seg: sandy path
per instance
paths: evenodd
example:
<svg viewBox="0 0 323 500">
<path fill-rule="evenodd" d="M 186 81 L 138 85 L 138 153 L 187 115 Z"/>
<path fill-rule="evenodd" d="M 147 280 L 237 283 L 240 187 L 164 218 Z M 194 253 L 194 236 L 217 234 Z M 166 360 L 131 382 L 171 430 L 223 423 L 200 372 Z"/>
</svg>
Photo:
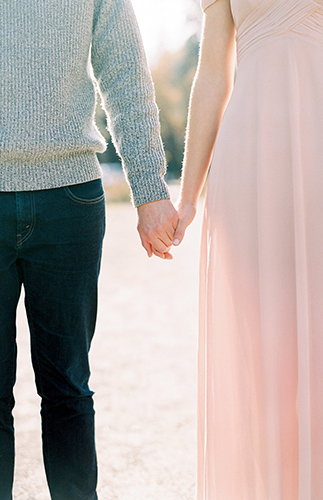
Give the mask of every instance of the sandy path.
<svg viewBox="0 0 323 500">
<path fill-rule="evenodd" d="M 100 282 L 100 303 L 97 330 L 91 352 L 91 387 L 95 392 L 97 443 L 99 466 L 99 500 L 193 500 L 195 491 L 195 415 L 196 375 L 198 258 L 201 211 L 189 230 L 184 244 L 174 250 L 174 260 L 168 263 L 155 258 L 149 260 L 140 246 L 136 230 L 136 213 L 129 204 L 107 204 L 107 226 Z M 39 400 L 34 388 L 33 375 L 29 359 L 29 339 L 23 307 L 20 302 L 18 318 L 19 342 L 18 377 L 16 388 L 16 469 L 14 495 L 15 500 L 49 500 L 42 462 L 40 435 Z"/>
</svg>

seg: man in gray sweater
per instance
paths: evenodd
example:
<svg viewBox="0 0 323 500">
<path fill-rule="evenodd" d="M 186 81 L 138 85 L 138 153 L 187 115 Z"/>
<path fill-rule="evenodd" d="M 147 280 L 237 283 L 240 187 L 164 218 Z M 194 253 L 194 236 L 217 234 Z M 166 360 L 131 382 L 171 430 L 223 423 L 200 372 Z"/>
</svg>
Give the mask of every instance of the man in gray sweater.
<svg viewBox="0 0 323 500">
<path fill-rule="evenodd" d="M 22 284 L 25 290 L 25 302 L 31 337 L 31 350 L 37 390 L 41 398 L 43 453 L 48 486 L 53 500 L 96 500 L 97 469 L 94 436 L 94 415 L 92 393 L 88 387 L 89 374 L 88 354 L 95 327 L 97 307 L 97 285 L 105 223 L 105 206 L 100 167 L 95 153 L 105 151 L 105 142 L 95 125 L 94 116 L 97 97 L 100 93 L 105 106 L 114 143 L 122 159 L 124 170 L 131 188 L 133 205 L 138 209 L 138 231 L 147 254 L 168 258 L 178 220 L 177 214 L 169 199 L 169 192 L 164 180 L 165 160 L 153 87 L 135 17 L 129 0 L 1 0 L 0 5 L 0 228 L 0 500 L 11 500 L 14 464 L 13 390 L 16 368 L 15 317 Z"/>
</svg>

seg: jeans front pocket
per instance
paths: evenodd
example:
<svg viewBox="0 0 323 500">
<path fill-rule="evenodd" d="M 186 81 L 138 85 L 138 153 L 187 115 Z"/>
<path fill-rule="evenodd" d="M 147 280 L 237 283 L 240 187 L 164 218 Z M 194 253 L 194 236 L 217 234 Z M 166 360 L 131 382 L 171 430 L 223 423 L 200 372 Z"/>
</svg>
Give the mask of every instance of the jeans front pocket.
<svg viewBox="0 0 323 500">
<path fill-rule="evenodd" d="M 64 190 L 68 197 L 73 201 L 78 203 L 83 204 L 91 205 L 96 204 L 104 200 L 105 196 L 101 178 L 86 182 L 67 186 L 65 186 Z"/>
</svg>

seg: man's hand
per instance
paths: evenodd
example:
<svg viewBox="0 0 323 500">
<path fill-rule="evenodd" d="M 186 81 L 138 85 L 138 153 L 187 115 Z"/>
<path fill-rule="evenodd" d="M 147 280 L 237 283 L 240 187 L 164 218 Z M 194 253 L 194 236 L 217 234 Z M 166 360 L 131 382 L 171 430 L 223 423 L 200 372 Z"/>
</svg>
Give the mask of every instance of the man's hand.
<svg viewBox="0 0 323 500">
<path fill-rule="evenodd" d="M 140 236 L 141 242 L 150 258 L 153 254 L 163 259 L 171 259 L 173 258 L 170 252 L 174 236 L 178 223 L 178 215 L 171 201 L 167 199 L 156 201 L 141 205 L 137 207 L 138 219 L 137 229 Z"/>
</svg>

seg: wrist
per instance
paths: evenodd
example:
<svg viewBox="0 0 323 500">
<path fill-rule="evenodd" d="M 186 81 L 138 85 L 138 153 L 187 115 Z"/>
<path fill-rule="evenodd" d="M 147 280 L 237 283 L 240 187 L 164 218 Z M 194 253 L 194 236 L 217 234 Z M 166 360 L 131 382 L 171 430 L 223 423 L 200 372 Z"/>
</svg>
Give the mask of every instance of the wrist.
<svg viewBox="0 0 323 500">
<path fill-rule="evenodd" d="M 164 198 L 153 199 L 151 200 L 136 206 L 135 208 L 139 211 L 148 207 L 149 208 L 153 205 L 157 206 L 156 205 L 158 204 L 161 205 L 161 203 L 167 204 L 172 201 L 171 200 L 169 196 Z"/>
<path fill-rule="evenodd" d="M 195 195 L 181 192 L 179 196 L 178 203 L 178 205 L 185 206 L 191 206 L 195 208 L 197 207 L 198 201 L 198 195 Z"/>
</svg>

